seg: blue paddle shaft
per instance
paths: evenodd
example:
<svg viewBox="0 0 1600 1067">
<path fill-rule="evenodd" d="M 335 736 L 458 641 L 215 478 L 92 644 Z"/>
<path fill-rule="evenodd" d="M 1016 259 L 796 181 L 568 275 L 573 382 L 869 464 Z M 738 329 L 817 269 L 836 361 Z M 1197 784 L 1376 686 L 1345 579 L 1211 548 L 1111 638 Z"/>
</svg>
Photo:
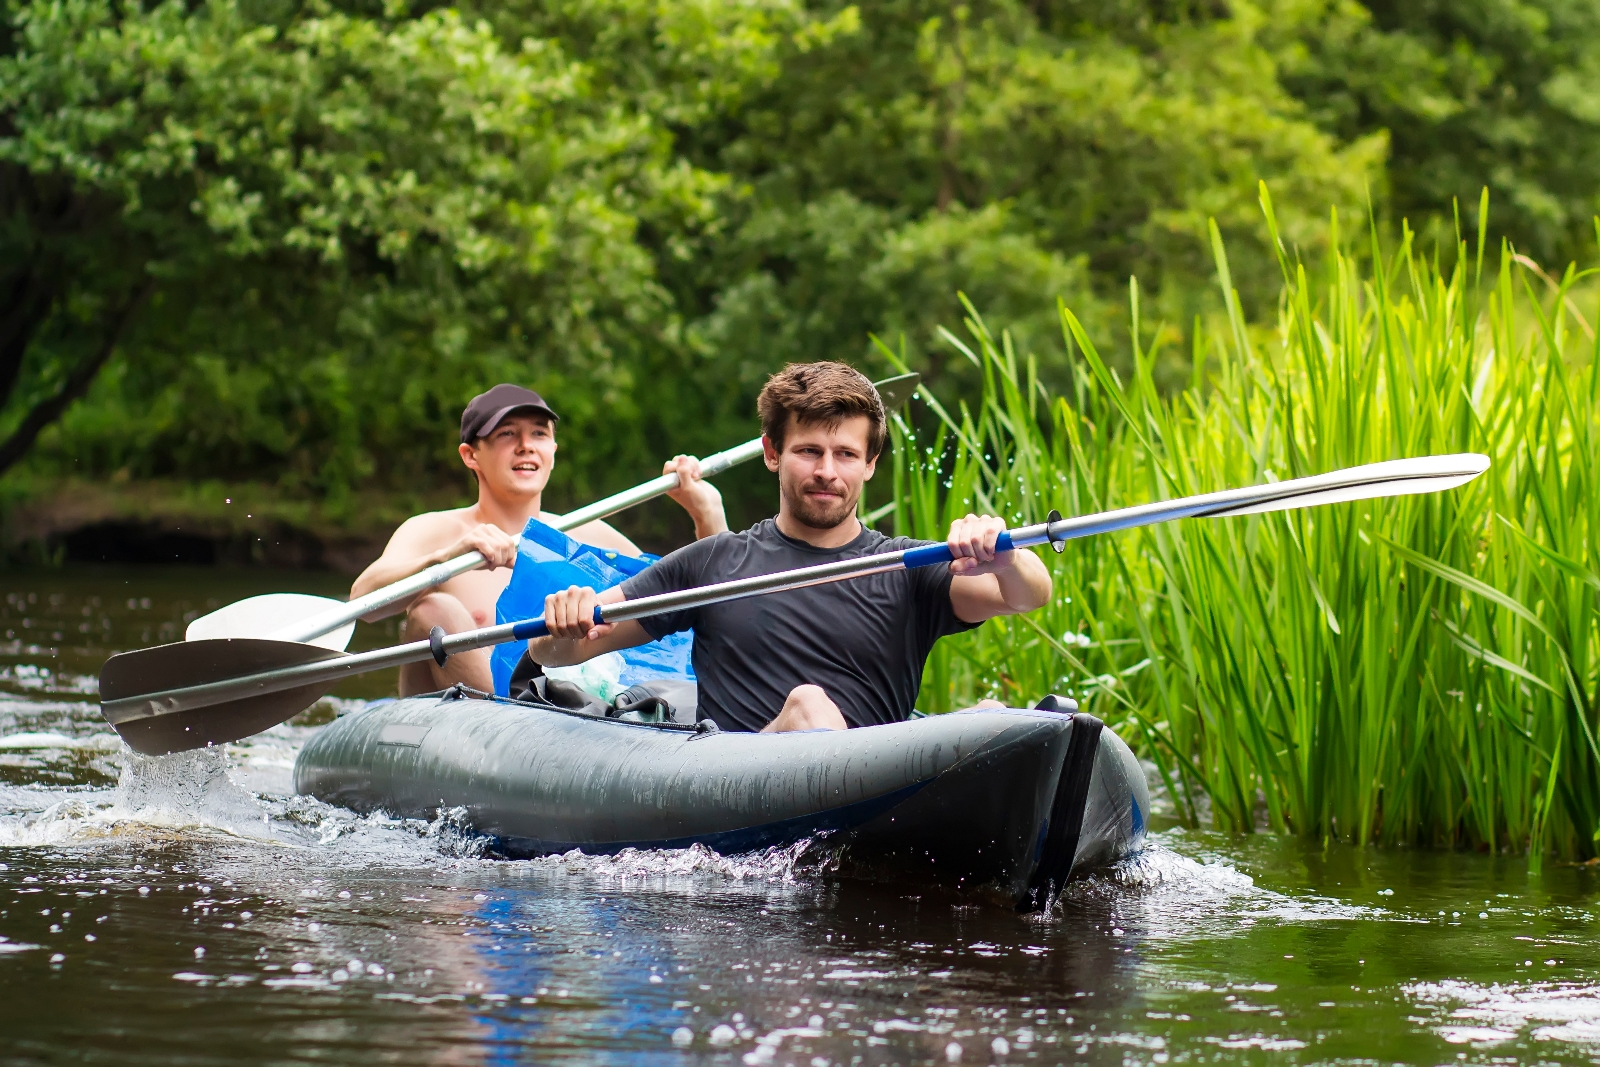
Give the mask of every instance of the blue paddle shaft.
<svg viewBox="0 0 1600 1067">
<path fill-rule="evenodd" d="M 905 569 L 915 569 L 927 566 L 952 562 L 955 557 L 946 543 L 938 543 L 911 549 L 904 551 L 902 558 Z M 997 538 L 996 553 L 1011 551 L 1014 547 L 1011 531 L 1002 531 Z"/>
<path fill-rule="evenodd" d="M 549 631 L 542 616 L 534 619 L 521 621 L 513 625 L 511 635 L 514 640 L 526 640 L 549 635 Z M 597 604 L 594 613 L 594 621 L 596 625 L 604 623 L 603 606 Z"/>
</svg>

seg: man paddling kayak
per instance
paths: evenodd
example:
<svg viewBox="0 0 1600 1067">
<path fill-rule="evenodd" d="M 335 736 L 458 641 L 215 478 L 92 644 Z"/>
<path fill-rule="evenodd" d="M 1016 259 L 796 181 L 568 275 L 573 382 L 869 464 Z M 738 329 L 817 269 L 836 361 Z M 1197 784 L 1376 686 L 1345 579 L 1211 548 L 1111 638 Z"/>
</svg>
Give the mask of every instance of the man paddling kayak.
<svg viewBox="0 0 1600 1067">
<path fill-rule="evenodd" d="M 602 593 L 576 586 L 547 598 L 545 617 L 551 636 L 528 642 L 529 658 L 545 666 L 568 665 L 692 628 L 700 714 L 726 730 L 781 731 L 870 725 L 905 720 L 913 709 L 927 655 L 937 638 L 973 628 L 989 618 L 1032 611 L 1049 601 L 1050 573 L 1031 551 L 994 552 L 1005 523 L 997 517 L 968 515 L 952 524 L 947 541 L 956 560 L 951 564 L 887 573 L 611 624 L 593 624 L 596 605 L 929 543 L 868 531 L 856 517 L 857 504 L 885 443 L 884 407 L 867 378 L 845 365 L 827 362 L 789 366 L 768 380 L 758 399 L 767 467 L 779 475 L 779 514 L 741 533 L 724 533 L 675 551 L 649 569 Z"/>
<path fill-rule="evenodd" d="M 486 558 L 486 567 L 464 573 L 409 601 L 401 601 L 364 617 L 369 623 L 404 610 L 403 641 L 426 639 L 435 625 L 452 634 L 493 623 L 497 599 L 508 584 L 516 556 L 516 539 L 532 518 L 551 520 L 561 517 L 541 510 L 542 495 L 555 464 L 557 415 L 535 391 L 504 382 L 473 399 L 462 413 L 459 452 L 463 464 L 475 474 L 480 495 L 473 506 L 417 515 L 399 526 L 380 557 L 357 578 L 350 591 L 353 599 L 436 564 L 476 550 Z M 430 662 L 401 667 L 399 690 L 402 696 L 439 690 L 460 682 L 486 692 L 493 688 L 487 649 L 455 655 L 441 668 Z M 719 491 L 701 479 L 698 460 L 682 454 L 664 464 L 663 473 L 679 473 L 680 485 L 666 494 L 685 508 L 694 520 L 697 538 L 727 530 Z M 601 520 L 568 531 L 576 540 L 636 556 L 641 551 L 627 538 Z"/>
</svg>

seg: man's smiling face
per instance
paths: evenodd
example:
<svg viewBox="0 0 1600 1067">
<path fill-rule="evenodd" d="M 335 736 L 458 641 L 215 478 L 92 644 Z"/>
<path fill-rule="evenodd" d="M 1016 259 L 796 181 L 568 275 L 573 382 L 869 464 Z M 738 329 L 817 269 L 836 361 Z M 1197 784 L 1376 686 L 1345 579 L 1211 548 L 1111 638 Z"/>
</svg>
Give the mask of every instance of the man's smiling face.
<svg viewBox="0 0 1600 1067">
<path fill-rule="evenodd" d="M 485 435 L 472 443 L 459 446 L 463 461 L 496 496 L 527 497 L 541 494 L 548 482 L 555 458 L 556 444 L 551 421 L 543 415 L 513 412 Z"/>
</svg>

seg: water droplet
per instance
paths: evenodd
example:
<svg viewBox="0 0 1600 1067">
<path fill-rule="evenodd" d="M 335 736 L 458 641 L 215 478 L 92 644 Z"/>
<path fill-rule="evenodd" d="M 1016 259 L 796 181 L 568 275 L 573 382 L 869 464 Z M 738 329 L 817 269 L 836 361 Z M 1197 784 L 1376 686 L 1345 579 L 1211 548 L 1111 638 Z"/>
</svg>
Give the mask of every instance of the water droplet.
<svg viewBox="0 0 1600 1067">
<path fill-rule="evenodd" d="M 694 1034 L 692 1030 L 685 1025 L 674 1030 L 671 1036 L 672 1043 L 677 1046 L 682 1047 L 690 1046 L 694 1039 Z"/>
</svg>

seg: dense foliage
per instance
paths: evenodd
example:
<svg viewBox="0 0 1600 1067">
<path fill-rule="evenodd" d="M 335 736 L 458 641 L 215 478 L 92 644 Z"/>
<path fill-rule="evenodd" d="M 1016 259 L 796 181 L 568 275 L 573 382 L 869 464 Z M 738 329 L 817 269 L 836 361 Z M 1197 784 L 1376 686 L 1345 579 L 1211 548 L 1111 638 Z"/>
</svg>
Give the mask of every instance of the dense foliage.
<svg viewBox="0 0 1600 1067">
<path fill-rule="evenodd" d="M 1497 281 L 1492 254 L 1463 244 L 1445 271 L 1404 243 L 1387 256 L 1374 246 L 1371 271 L 1342 256 L 1311 272 L 1285 254 L 1286 295 L 1270 337 L 1253 338 L 1228 287 L 1228 262 L 1216 246 L 1230 319 L 1196 340 L 1205 384 L 1164 399 L 1153 386 L 1153 345 L 1135 355 L 1130 378 L 1115 375 L 1076 316 L 1063 309 L 1066 342 L 1078 352 L 1073 388 L 1063 397 L 1040 388 L 1035 366 L 972 317 L 969 342 L 951 341 L 984 375 L 983 403 L 923 425 L 920 438 L 899 424 L 896 524 L 926 536 L 975 502 L 1017 521 L 1039 521 L 1050 507 L 1077 514 L 1408 456 L 1474 451 L 1492 457 L 1489 473 L 1450 492 L 1224 520 L 1190 520 L 1074 543 L 1052 560 L 1059 598 L 1043 610 L 940 643 L 923 694 L 930 710 L 993 692 L 1017 701 L 1064 689 L 1113 722 L 1159 764 L 1192 821 L 1208 806 L 1216 826 L 1248 830 L 1261 823 L 1316 838 L 1525 849 L 1584 859 L 1600 853 L 1600 373 L 1593 307 L 1580 308 L 1571 291 L 1584 275 L 1550 278 L 1501 249 Z"/>
<path fill-rule="evenodd" d="M 747 435 L 754 389 L 783 360 L 829 356 L 871 361 L 868 332 L 898 338 L 947 396 L 975 380 L 935 342 L 935 324 L 958 317 L 957 289 L 1044 353 L 1060 296 L 1102 337 L 1122 331 L 1115 293 L 1137 272 L 1152 316 L 1183 327 L 1208 306 L 1207 218 L 1229 239 L 1246 314 L 1266 314 L 1280 284 L 1252 218 L 1255 181 L 1271 181 L 1287 241 L 1314 252 L 1328 204 L 1359 208 L 1370 189 L 1383 216 L 1439 210 L 1485 183 L 1506 188 L 1515 239 L 1540 256 L 1570 247 L 1600 188 L 1594 8 L 1575 0 L 1481 0 L 1475 6 L 1282 0 L 1260 3 L 801 3 L 797 0 L 610 0 L 422 6 L 223 0 L 195 4 L 10 0 L 0 32 L 0 451 L 0 470 L 27 454 L 30 476 L 256 480 L 337 510 L 358 486 L 411 495 L 463 486 L 449 449 L 458 405 L 488 382 L 515 377 L 547 391 L 564 415 L 565 464 L 555 495 L 567 503 L 633 481 L 675 448 L 706 452 Z M 1156 372 L 1163 388 L 1182 381 L 1184 358 L 1172 355 Z M 1048 357 L 1040 374 L 1065 383 L 1064 360 Z"/>
</svg>

